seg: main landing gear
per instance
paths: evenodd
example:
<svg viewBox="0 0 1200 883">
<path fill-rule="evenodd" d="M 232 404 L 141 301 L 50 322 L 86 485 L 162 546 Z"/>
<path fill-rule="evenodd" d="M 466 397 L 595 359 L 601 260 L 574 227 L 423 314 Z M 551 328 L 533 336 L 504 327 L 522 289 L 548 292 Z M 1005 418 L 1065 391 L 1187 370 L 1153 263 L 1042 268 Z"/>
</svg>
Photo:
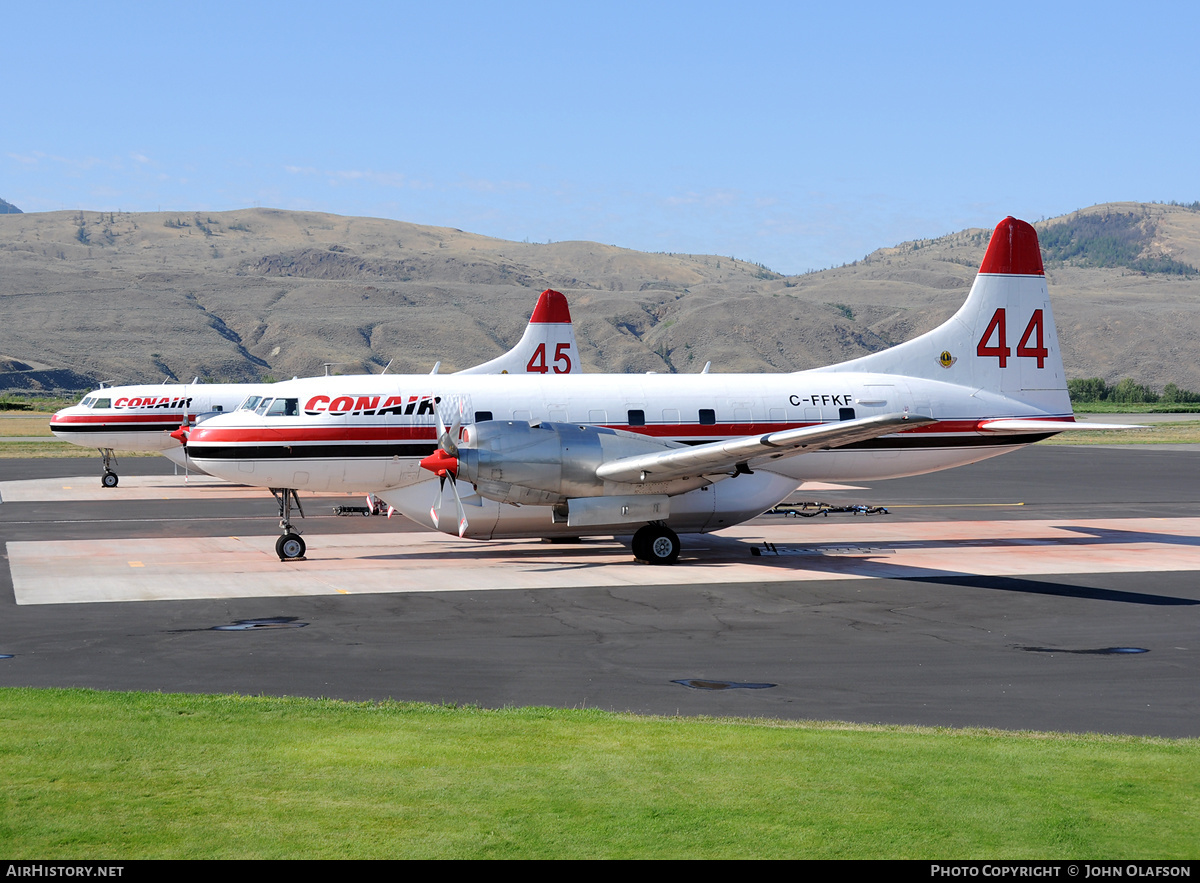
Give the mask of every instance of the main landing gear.
<svg viewBox="0 0 1200 883">
<path fill-rule="evenodd" d="M 102 478 L 102 486 L 106 488 L 114 488 L 118 486 L 119 480 L 118 476 L 112 467 L 116 465 L 117 461 L 114 452 L 112 448 L 101 448 L 99 450 L 102 457 L 104 470 Z"/>
<path fill-rule="evenodd" d="M 665 565 L 674 564 L 678 559 L 681 547 L 679 537 L 674 531 L 662 524 L 650 524 L 639 529 L 633 536 L 632 547 L 636 559 L 652 564 Z"/>
<path fill-rule="evenodd" d="M 296 560 L 303 560 L 306 550 L 306 544 L 297 531 L 293 530 L 290 518 L 293 501 L 301 517 L 305 517 L 295 488 L 269 488 L 278 503 L 280 519 L 280 528 L 283 534 L 277 541 L 275 545 L 275 550 L 281 561 Z"/>
</svg>

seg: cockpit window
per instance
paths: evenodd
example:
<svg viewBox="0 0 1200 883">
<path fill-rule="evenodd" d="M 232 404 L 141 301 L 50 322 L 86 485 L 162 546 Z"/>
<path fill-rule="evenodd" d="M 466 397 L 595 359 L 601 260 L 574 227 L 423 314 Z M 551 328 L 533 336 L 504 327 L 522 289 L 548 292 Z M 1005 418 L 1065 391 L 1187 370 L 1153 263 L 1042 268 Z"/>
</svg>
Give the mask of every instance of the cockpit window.
<svg viewBox="0 0 1200 883">
<path fill-rule="evenodd" d="M 298 413 L 298 399 L 294 398 L 276 398 L 266 412 L 266 416 L 296 416 Z"/>
<path fill-rule="evenodd" d="M 254 410 L 262 400 L 262 396 L 251 395 L 240 405 L 238 410 Z"/>
<path fill-rule="evenodd" d="M 97 398 L 92 406 L 94 408 L 111 408 L 111 398 Z"/>
<path fill-rule="evenodd" d="M 264 397 L 254 409 L 254 412 L 259 415 L 263 415 L 267 410 L 273 399 Z"/>
<path fill-rule="evenodd" d="M 80 406 L 85 407 L 91 407 L 94 398 L 90 396 L 87 396 L 80 402 Z"/>
</svg>

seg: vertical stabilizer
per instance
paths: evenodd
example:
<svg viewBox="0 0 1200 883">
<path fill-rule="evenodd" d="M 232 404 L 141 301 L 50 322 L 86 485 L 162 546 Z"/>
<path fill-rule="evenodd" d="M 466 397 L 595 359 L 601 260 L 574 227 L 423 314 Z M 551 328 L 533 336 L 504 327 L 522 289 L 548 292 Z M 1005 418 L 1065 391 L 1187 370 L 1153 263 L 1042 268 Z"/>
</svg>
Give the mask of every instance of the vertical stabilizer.
<svg viewBox="0 0 1200 883">
<path fill-rule="evenodd" d="M 1051 415 L 1066 415 L 1072 413 L 1036 230 L 1029 224 L 1009 216 L 996 227 L 979 271 L 965 303 L 954 316 L 938 328 L 888 350 L 818 370 L 834 372 L 863 372 L 902 375 L 952 383 L 976 390 L 985 390 L 1023 401 Z"/>
<path fill-rule="evenodd" d="M 541 294 L 524 335 L 515 347 L 506 354 L 483 364 L 455 373 L 462 374 L 526 374 L 530 373 L 547 374 L 581 373 L 581 369 L 573 326 L 565 296 L 560 292 L 548 289 Z"/>
</svg>

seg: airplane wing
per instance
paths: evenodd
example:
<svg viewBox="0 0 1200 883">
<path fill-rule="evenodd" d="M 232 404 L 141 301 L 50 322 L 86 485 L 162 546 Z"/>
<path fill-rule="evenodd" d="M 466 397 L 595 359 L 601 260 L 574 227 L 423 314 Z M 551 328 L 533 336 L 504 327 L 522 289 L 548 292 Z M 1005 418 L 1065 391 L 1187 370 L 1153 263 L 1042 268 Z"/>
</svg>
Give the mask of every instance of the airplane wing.
<svg viewBox="0 0 1200 883">
<path fill-rule="evenodd" d="M 932 418 L 904 413 L 896 413 L 776 432 L 760 436 L 751 436 L 623 458 L 602 464 L 595 472 L 602 479 L 622 482 L 663 481 L 700 474 L 726 473 L 745 468 L 756 461 L 764 463 L 816 450 L 841 446 L 937 422 Z"/>
</svg>

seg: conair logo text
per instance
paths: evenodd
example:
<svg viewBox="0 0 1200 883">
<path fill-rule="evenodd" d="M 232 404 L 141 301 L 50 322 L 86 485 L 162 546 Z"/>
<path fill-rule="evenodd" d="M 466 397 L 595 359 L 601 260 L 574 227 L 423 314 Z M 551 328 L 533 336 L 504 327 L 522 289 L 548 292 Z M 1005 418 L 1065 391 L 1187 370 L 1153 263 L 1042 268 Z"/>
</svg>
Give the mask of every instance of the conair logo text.
<svg viewBox="0 0 1200 883">
<path fill-rule="evenodd" d="M 150 396 L 148 397 L 118 398 L 113 405 L 114 409 L 134 408 L 175 409 L 185 409 L 191 407 L 192 397 L 185 398 L 159 397 Z"/>
<path fill-rule="evenodd" d="M 317 395 L 309 399 L 304 406 L 304 414 L 311 416 L 326 414 L 338 416 L 348 414 L 368 416 L 392 415 L 397 416 L 434 414 L 434 404 L 440 402 L 440 397 L 420 396 L 393 396 L 385 397 L 378 395 L 340 396 L 333 398 L 323 395 Z"/>
</svg>

